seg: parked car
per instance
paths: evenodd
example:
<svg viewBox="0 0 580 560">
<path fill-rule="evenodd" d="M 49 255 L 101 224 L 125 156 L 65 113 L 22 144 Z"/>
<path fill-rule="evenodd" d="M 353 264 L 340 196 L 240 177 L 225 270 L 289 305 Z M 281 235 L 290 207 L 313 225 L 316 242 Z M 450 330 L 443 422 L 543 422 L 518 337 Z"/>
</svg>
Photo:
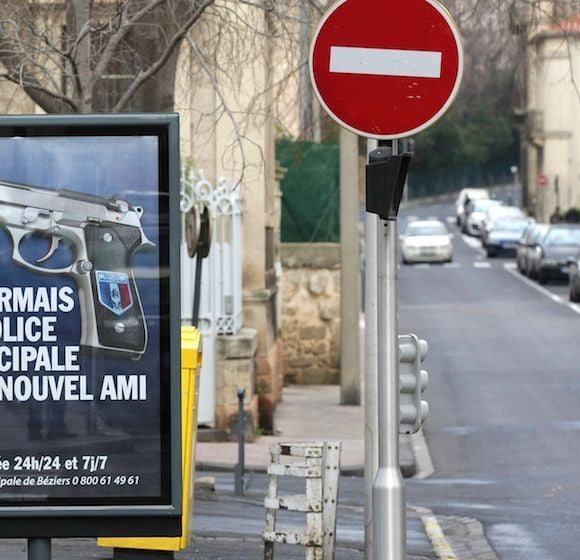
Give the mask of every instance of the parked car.
<svg viewBox="0 0 580 560">
<path fill-rule="evenodd" d="M 439 220 L 413 220 L 408 223 L 401 237 L 401 243 L 402 263 L 407 264 L 413 262 L 451 262 L 453 257 L 453 249 L 450 235 L 444 223 Z"/>
<path fill-rule="evenodd" d="M 519 219 L 517 218 L 525 219 L 526 216 L 523 210 L 516 206 L 504 205 L 497 205 L 495 206 L 491 206 L 487 209 L 481 225 L 481 235 L 483 235 L 486 230 L 490 230 L 495 222 L 504 219 Z"/>
<path fill-rule="evenodd" d="M 490 198 L 488 190 L 481 188 L 464 188 L 459 193 L 455 202 L 456 214 L 456 219 L 457 225 L 461 228 L 463 227 L 465 216 L 465 206 L 468 201 L 473 200 L 486 199 Z"/>
<path fill-rule="evenodd" d="M 530 257 L 530 276 L 535 277 L 541 285 L 553 279 L 569 279 L 570 263 L 576 260 L 576 256 L 580 249 L 580 224 L 559 223 L 548 226 L 546 233 L 538 240 Z"/>
<path fill-rule="evenodd" d="M 465 217 L 462 229 L 463 232 L 473 236 L 480 236 L 483 228 L 483 222 L 488 212 L 489 208 L 502 205 L 501 200 L 489 199 L 471 200 L 466 206 L 465 213 Z"/>
<path fill-rule="evenodd" d="M 569 279 L 569 300 L 576 303 L 580 302 L 580 252 L 574 260 L 570 262 Z"/>
<path fill-rule="evenodd" d="M 535 252 L 535 247 L 539 240 L 546 232 L 549 226 L 543 223 L 532 222 L 525 231 L 518 243 L 516 259 L 518 271 L 525 275 L 530 276 L 531 256 Z"/>
<path fill-rule="evenodd" d="M 492 258 L 498 255 L 506 255 L 515 256 L 518 247 L 518 243 L 522 236 L 529 226 L 531 220 L 527 218 L 508 218 L 495 221 L 491 227 L 485 230 L 482 236 L 482 244 L 488 257 Z"/>
</svg>

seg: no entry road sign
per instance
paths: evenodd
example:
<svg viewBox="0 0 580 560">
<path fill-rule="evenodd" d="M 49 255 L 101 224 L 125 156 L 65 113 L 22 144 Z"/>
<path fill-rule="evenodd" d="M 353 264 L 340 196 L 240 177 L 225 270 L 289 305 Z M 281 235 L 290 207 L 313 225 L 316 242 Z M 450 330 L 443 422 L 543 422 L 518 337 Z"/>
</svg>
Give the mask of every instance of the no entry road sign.
<svg viewBox="0 0 580 560">
<path fill-rule="evenodd" d="M 462 76 L 463 52 L 458 29 L 446 9 L 433 0 L 340 0 L 331 6 L 322 19 L 313 37 L 310 55 L 310 72 L 314 90 L 322 105 L 332 118 L 346 128 L 362 136 L 381 139 L 394 139 L 408 136 L 426 128 L 443 115 L 457 94 Z"/>
</svg>

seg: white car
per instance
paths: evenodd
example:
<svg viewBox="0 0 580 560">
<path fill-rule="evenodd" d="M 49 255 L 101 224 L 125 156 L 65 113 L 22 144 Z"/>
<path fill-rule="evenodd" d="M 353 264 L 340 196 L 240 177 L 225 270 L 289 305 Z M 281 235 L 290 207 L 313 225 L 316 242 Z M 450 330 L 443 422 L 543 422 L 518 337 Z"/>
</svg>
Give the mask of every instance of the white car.
<svg viewBox="0 0 580 560">
<path fill-rule="evenodd" d="M 502 204 L 501 200 L 491 199 L 472 200 L 466 207 L 466 210 L 462 232 L 474 236 L 482 236 L 484 221 L 491 207 L 501 206 Z"/>
<path fill-rule="evenodd" d="M 439 220 L 415 220 L 408 223 L 401 237 L 401 244 L 402 262 L 406 264 L 414 262 L 451 262 L 453 257 L 453 248 L 450 235 L 444 223 Z"/>
<path fill-rule="evenodd" d="M 456 214 L 456 219 L 458 227 L 462 227 L 465 219 L 465 204 L 471 200 L 489 199 L 490 198 L 488 190 L 483 188 L 464 188 L 459 193 L 455 202 Z"/>
</svg>

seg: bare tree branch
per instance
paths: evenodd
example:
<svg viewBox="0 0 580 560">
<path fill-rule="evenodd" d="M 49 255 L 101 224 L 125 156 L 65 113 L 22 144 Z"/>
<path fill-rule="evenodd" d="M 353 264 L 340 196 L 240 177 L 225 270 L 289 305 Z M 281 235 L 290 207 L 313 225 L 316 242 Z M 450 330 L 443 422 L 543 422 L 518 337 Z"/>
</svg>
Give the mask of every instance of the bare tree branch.
<svg viewBox="0 0 580 560">
<path fill-rule="evenodd" d="M 93 78 L 91 81 L 91 86 L 94 86 L 96 80 L 100 77 L 107 67 L 115 53 L 115 52 L 123 38 L 131 31 L 132 27 L 142 20 L 145 16 L 150 14 L 155 8 L 167 2 L 167 0 L 150 0 L 146 6 L 134 14 L 127 18 L 127 12 L 121 13 L 121 24 L 117 30 L 110 38 L 106 47 L 101 54 L 100 58 L 94 68 L 93 73 Z"/>
<path fill-rule="evenodd" d="M 167 62 L 170 56 L 174 54 L 179 44 L 183 39 L 194 24 L 208 7 L 215 1 L 213 0 L 204 0 L 192 13 L 170 40 L 160 57 L 145 71 L 140 73 L 134 81 L 133 81 L 119 100 L 113 110 L 114 112 L 121 111 L 137 89 L 146 81 L 156 74 Z"/>
</svg>

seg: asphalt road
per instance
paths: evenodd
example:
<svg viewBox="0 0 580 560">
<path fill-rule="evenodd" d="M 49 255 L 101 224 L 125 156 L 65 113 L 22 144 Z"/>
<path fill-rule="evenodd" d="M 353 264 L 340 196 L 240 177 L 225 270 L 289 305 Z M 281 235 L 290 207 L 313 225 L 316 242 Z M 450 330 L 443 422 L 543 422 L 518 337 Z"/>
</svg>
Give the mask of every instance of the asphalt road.
<svg viewBox="0 0 580 560">
<path fill-rule="evenodd" d="M 212 472 L 211 476 L 216 479 L 215 492 L 196 492 L 195 513 L 192 526 L 196 539 L 193 545 L 206 554 L 214 553 L 210 545 L 217 539 L 216 548 L 224 558 L 246 558 L 244 554 L 232 555 L 223 548 L 226 537 L 240 550 L 242 540 L 254 544 L 252 560 L 259 557 L 261 542 L 260 536 L 265 523 L 264 497 L 267 493 L 268 475 L 261 473 L 248 473 L 243 497 L 234 497 L 233 474 Z M 340 479 L 336 536 L 336 560 L 364 560 L 364 481 L 362 477 L 342 475 Z M 407 548 L 409 558 L 417 560 L 435 560 L 436 556 L 425 533 L 422 520 L 425 512 L 409 504 L 407 511 Z M 277 526 L 289 530 L 300 530 L 304 528 L 304 514 L 279 511 L 277 517 Z M 304 492 L 304 480 L 284 476 L 279 482 L 282 494 L 300 494 Z M 304 558 L 303 547 L 277 545 L 280 558 Z M 206 556 L 201 555 L 199 560 L 205 560 Z"/>
<path fill-rule="evenodd" d="M 481 520 L 489 541 L 501 560 L 578 560 L 580 556 L 580 484 L 577 479 L 580 468 L 580 309 L 567 303 L 567 286 L 549 284 L 546 290 L 525 280 L 514 268 L 514 259 L 488 259 L 471 239 L 465 239 L 450 222 L 449 229 L 454 232 L 455 259 L 450 265 L 401 265 L 399 275 L 399 332 L 413 332 L 429 341 L 429 352 L 425 365 L 431 377 L 426 395 L 431 411 L 424 428 L 436 473 L 428 479 L 407 482 L 407 500 L 430 508 L 439 516 L 465 516 Z M 403 210 L 398 221 L 401 229 L 409 216 L 449 218 L 454 213 L 451 203 Z"/>
</svg>

